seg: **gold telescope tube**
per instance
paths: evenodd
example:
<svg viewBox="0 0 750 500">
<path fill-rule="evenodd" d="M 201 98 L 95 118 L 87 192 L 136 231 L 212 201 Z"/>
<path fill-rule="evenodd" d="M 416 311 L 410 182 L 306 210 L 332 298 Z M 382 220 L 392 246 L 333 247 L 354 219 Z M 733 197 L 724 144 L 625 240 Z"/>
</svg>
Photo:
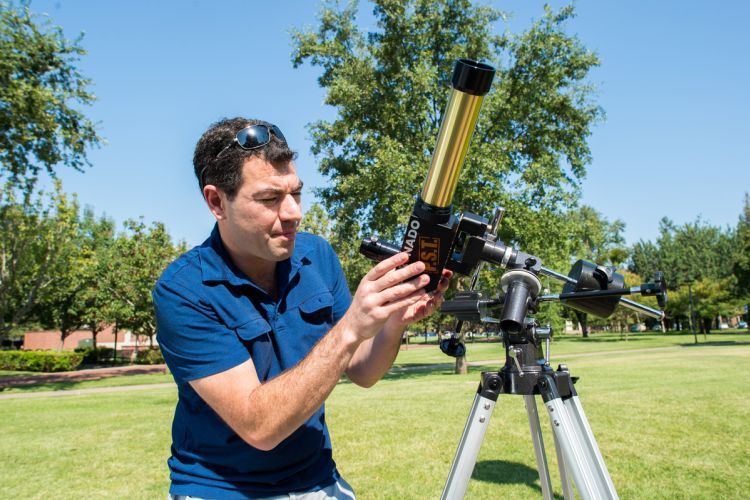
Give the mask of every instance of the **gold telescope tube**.
<svg viewBox="0 0 750 500">
<path fill-rule="evenodd" d="M 483 100 L 491 84 L 495 71 L 491 66 L 466 59 L 459 59 L 456 63 L 453 76 L 453 87 L 438 135 L 437 143 L 421 195 L 422 200 L 432 206 L 442 208 L 450 206 L 475 127 Z"/>
</svg>

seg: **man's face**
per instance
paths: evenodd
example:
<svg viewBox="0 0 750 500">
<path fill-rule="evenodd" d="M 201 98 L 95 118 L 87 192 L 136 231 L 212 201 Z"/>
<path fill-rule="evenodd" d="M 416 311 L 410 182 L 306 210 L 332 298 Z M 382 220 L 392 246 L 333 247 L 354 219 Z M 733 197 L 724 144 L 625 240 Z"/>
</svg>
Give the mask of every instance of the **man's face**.
<svg viewBox="0 0 750 500">
<path fill-rule="evenodd" d="M 279 262 L 290 257 L 294 249 L 297 226 L 301 219 L 300 201 L 302 185 L 292 161 L 282 165 L 270 163 L 264 159 L 254 156 L 245 161 L 242 172 L 243 180 L 241 186 L 233 200 L 229 200 L 223 195 L 223 217 L 219 219 L 219 226 L 223 241 L 234 257 L 251 262 L 257 259 L 266 261 Z"/>
</svg>

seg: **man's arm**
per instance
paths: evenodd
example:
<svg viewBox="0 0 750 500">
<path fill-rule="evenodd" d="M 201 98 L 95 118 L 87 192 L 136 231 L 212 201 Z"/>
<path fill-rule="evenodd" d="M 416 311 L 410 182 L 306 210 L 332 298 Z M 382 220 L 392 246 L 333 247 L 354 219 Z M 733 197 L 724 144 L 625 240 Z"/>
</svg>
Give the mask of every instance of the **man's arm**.
<svg viewBox="0 0 750 500">
<path fill-rule="evenodd" d="M 258 449 L 269 450 L 275 447 L 304 423 L 323 403 L 337 383 L 360 345 L 377 334 L 392 316 L 401 317 L 408 308 L 423 299 L 426 294 L 422 289 L 430 280 L 423 274 L 424 264 L 417 262 L 400 269 L 408 260 L 406 254 L 401 253 L 378 264 L 362 279 L 348 311 L 341 319 L 314 347 L 300 363 L 266 383 L 260 383 L 251 360 L 223 372 L 189 382 L 193 388 L 242 439 Z"/>
<path fill-rule="evenodd" d="M 403 334 L 407 326 L 428 316 L 438 309 L 443 300 L 443 294 L 448 287 L 452 272 L 445 269 L 435 294 L 425 294 L 416 302 L 402 312 L 392 315 L 386 322 L 382 330 L 375 336 L 363 342 L 356 350 L 346 370 L 346 374 L 351 381 L 363 387 L 370 387 L 380 380 L 391 367 L 399 351 Z"/>
</svg>

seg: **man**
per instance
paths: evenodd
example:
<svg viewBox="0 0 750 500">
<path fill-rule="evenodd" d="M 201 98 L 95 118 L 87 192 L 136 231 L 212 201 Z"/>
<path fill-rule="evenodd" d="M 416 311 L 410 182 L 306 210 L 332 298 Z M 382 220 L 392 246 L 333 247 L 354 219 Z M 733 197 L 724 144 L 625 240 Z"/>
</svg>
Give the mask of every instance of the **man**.
<svg viewBox="0 0 750 500">
<path fill-rule="evenodd" d="M 293 161 L 294 156 L 279 128 L 266 122 L 237 118 L 214 123 L 199 140 L 194 156 L 194 168 L 204 199 L 217 222 L 209 239 L 171 263 L 156 285 L 153 294 L 157 314 L 158 340 L 166 361 L 178 385 L 179 399 L 174 417 L 172 455 L 169 460 L 172 497 L 227 498 L 288 498 L 290 493 L 316 498 L 353 498 L 353 492 L 337 473 L 322 405 L 343 374 L 362 387 L 370 387 L 382 377 L 394 361 L 405 326 L 426 317 L 438 307 L 451 274 L 446 272 L 436 294 L 426 294 L 422 288 L 429 282 L 422 262 L 407 264 L 407 254 L 399 254 L 380 263 L 367 273 L 351 298 L 338 258 L 324 239 L 296 231 L 301 218 L 300 201 L 302 186 Z"/>
</svg>

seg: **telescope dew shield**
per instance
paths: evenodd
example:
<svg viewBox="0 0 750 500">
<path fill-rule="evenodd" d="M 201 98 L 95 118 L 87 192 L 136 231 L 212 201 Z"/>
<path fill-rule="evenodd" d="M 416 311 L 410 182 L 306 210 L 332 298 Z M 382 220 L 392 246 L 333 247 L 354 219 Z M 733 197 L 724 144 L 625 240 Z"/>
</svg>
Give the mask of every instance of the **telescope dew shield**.
<svg viewBox="0 0 750 500">
<path fill-rule="evenodd" d="M 430 281 L 425 290 L 430 291 L 436 288 L 449 256 L 456 229 L 455 219 L 452 214 L 451 205 L 458 179 L 476 124 L 484 97 L 489 90 L 496 70 L 491 66 L 467 59 L 459 59 L 455 65 L 452 80 L 452 90 L 438 135 L 436 146 L 424 185 L 408 223 L 401 249 L 409 253 L 410 262 L 423 261 Z"/>
</svg>

